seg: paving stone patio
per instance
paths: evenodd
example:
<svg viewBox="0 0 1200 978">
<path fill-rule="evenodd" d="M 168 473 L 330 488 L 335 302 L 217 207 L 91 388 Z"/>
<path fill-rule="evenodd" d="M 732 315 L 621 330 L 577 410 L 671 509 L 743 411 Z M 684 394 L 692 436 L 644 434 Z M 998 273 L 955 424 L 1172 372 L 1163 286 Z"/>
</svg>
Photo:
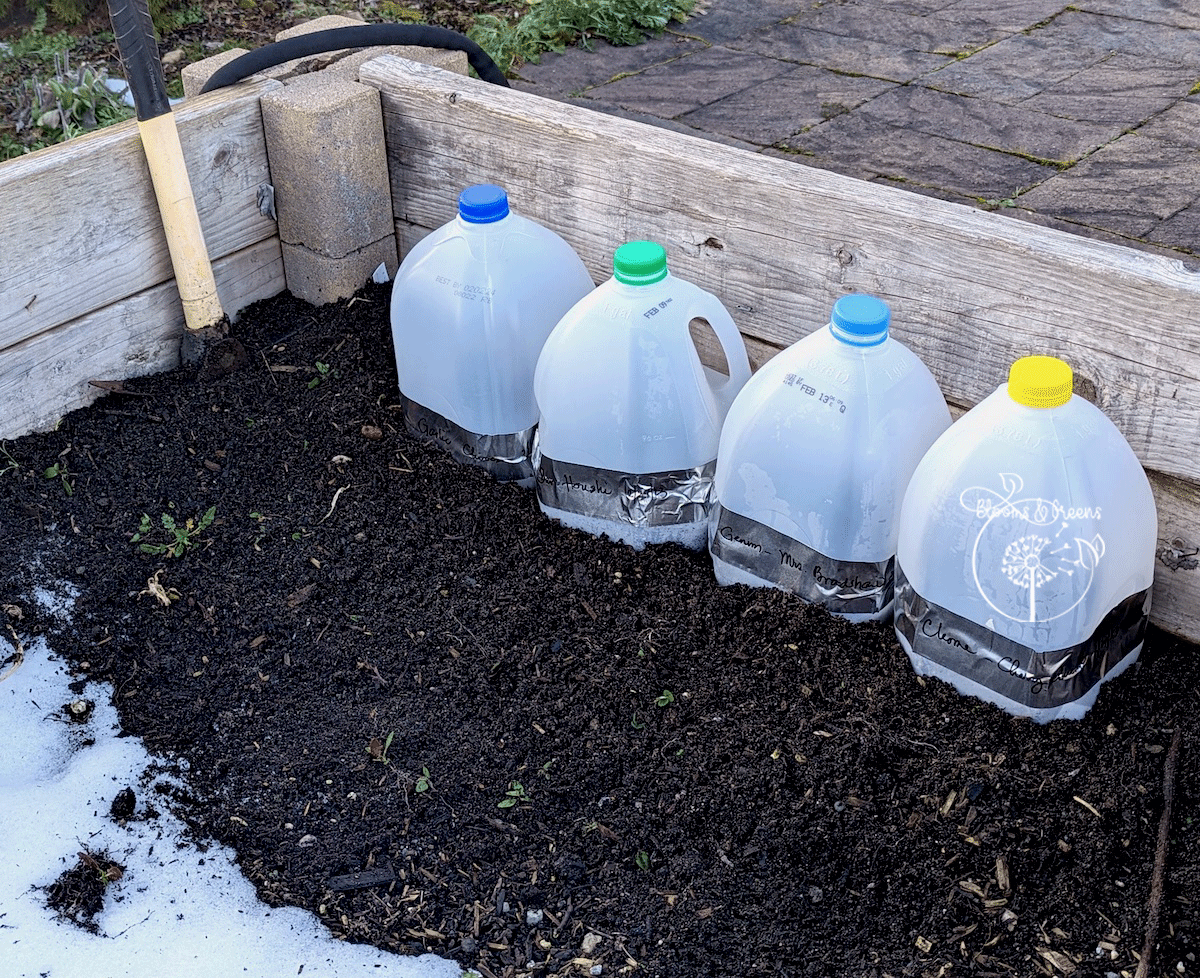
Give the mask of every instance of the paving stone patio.
<svg viewBox="0 0 1200 978">
<path fill-rule="evenodd" d="M 848 0 L 814 3 L 797 0 L 709 0 L 689 19 L 637 48 L 620 48 L 598 42 L 592 52 L 576 48 L 523 67 L 516 88 L 823 168 L 974 206 L 996 208 L 1013 217 L 1183 258 L 1193 268 L 1200 253 L 1200 4 L 1175 0 L 1091 0 L 1070 4 L 1055 0 L 887 0 Z"/>
</svg>

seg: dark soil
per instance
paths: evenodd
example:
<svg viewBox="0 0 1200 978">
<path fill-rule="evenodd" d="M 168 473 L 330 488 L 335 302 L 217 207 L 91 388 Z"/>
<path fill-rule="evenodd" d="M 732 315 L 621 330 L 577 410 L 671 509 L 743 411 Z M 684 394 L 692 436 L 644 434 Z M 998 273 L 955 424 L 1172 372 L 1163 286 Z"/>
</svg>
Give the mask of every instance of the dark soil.
<svg viewBox="0 0 1200 978">
<path fill-rule="evenodd" d="M 1200 754 L 1195 747 L 1200 661 L 1195 648 L 1153 631 L 1138 669 L 1112 683 L 1084 721 L 1035 726 L 914 676 L 888 626 L 850 626 L 779 592 L 716 587 L 706 556 L 671 546 L 638 551 L 560 527 L 540 515 L 531 493 L 459 465 L 401 430 L 385 286 L 318 310 L 285 294 L 247 310 L 234 330 L 250 354 L 237 372 L 204 382 L 180 372 L 135 380 L 47 432 L 0 445 L 0 518 L 7 557 L 0 571 L 0 601 L 25 633 L 42 631 L 89 676 L 111 682 L 124 727 L 155 751 L 187 759 L 194 796 L 185 813 L 197 836 L 231 845 L 264 901 L 310 908 L 337 935 L 406 953 L 436 951 L 490 976 L 609 975 L 1133 975 L 1143 945 L 1171 734 L 1183 729 L 1153 976 L 1200 969 Z M 34 590 L 64 580 L 80 589 L 68 626 L 38 607 Z"/>
<path fill-rule="evenodd" d="M 85 849 L 78 853 L 78 861 L 70 868 L 66 870 L 46 889 L 47 904 L 62 918 L 92 933 L 100 932 L 93 920 L 103 908 L 108 887 L 121 879 L 124 873 L 124 867 L 117 863 L 105 852 L 93 853 Z"/>
</svg>

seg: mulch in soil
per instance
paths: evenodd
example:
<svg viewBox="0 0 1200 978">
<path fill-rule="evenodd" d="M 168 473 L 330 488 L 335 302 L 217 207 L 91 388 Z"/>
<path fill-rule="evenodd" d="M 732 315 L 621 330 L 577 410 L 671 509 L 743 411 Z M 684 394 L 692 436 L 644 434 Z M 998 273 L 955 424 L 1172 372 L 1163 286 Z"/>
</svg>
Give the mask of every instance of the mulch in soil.
<svg viewBox="0 0 1200 978">
<path fill-rule="evenodd" d="M 190 769 L 191 792 L 176 800 L 197 837 L 230 845 L 264 901 L 308 907 L 338 936 L 406 953 L 436 951 L 487 977 L 519 975 L 1133 975 L 1144 941 L 1171 734 L 1183 730 L 1152 975 L 1193 971 L 1200 937 L 1199 764 L 1194 744 L 1200 664 L 1195 648 L 1153 631 L 1138 669 L 1109 685 L 1084 721 L 1035 726 L 913 675 L 888 626 L 849 625 L 780 592 L 716 587 L 706 556 L 667 546 L 638 551 L 561 527 L 540 516 L 531 492 L 496 482 L 406 435 L 400 419 L 384 286 L 319 310 L 285 294 L 246 310 L 234 330 L 250 355 L 234 374 L 202 381 L 180 372 L 136 379 L 47 432 L 0 445 L 0 516 L 6 547 L 0 594 L 17 628 L 42 632 L 89 677 L 111 681 L 124 729 Z M 79 589 L 68 624 L 38 605 L 37 590 L 63 581 Z"/>
</svg>

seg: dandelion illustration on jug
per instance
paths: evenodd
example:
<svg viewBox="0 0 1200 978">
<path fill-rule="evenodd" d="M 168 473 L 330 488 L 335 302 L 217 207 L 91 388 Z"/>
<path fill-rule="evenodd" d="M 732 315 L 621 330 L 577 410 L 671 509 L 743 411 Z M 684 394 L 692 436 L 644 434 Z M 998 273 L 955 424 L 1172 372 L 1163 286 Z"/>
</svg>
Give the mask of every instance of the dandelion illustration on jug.
<svg viewBox="0 0 1200 978">
<path fill-rule="evenodd" d="M 1006 618 L 1025 623 L 1048 622 L 1071 612 L 1086 598 L 1095 578 L 1095 572 L 1105 552 L 1104 538 L 1095 530 L 1100 519 L 1101 507 L 1067 507 L 1058 500 L 1033 496 L 1014 499 L 1025 485 L 1021 476 L 1014 473 L 998 474 L 1004 495 L 982 486 L 971 486 L 960 494 L 960 505 L 984 520 L 975 537 L 972 552 L 972 569 L 977 590 L 991 608 Z"/>
</svg>

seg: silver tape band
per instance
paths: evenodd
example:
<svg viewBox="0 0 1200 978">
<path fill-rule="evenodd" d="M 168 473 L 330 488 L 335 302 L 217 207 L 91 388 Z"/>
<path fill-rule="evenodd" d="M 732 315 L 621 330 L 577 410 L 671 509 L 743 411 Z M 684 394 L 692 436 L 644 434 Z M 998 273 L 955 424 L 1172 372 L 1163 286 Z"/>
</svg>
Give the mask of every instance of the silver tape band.
<svg viewBox="0 0 1200 978">
<path fill-rule="evenodd" d="M 535 449 L 534 463 L 539 501 L 548 507 L 584 516 L 642 526 L 667 526 L 707 521 L 712 494 L 715 459 L 701 466 L 689 469 L 641 474 L 629 474 L 556 460 L 541 454 Z"/>
<path fill-rule="evenodd" d="M 1125 656 L 1142 642 L 1147 626 L 1150 603 L 1149 588 L 1129 596 L 1110 611 L 1088 639 L 1069 647 L 1040 653 L 935 604 L 916 593 L 898 564 L 896 572 L 896 627 L 909 644 L 913 652 L 1018 703 L 1040 709 L 1051 708 L 1077 700 L 1103 679 Z"/>
<path fill-rule="evenodd" d="M 717 503 L 710 549 L 713 556 L 814 604 L 820 604 L 833 613 L 879 615 L 893 598 L 893 558 L 879 562 L 847 561 L 828 557 L 803 543 L 743 515 L 728 510 Z"/>
<path fill-rule="evenodd" d="M 406 397 L 401 395 L 404 422 L 409 431 L 423 439 L 441 446 L 460 462 L 483 467 L 501 481 L 517 481 L 531 479 L 533 474 L 531 455 L 535 427 L 509 434 L 479 434 L 471 432 L 446 418 Z"/>
</svg>

